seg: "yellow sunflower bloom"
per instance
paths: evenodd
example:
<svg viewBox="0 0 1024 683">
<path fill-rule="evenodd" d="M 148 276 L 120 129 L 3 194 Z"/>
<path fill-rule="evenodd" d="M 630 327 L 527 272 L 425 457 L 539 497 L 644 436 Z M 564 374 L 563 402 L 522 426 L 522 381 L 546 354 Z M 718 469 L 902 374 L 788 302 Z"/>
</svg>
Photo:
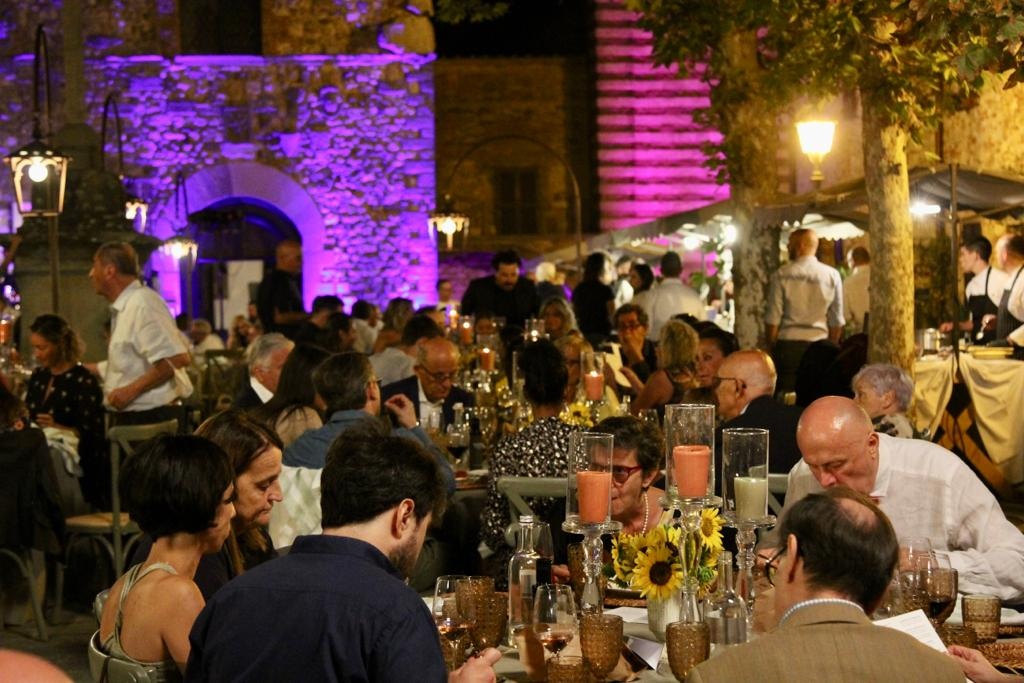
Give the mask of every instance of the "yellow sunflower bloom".
<svg viewBox="0 0 1024 683">
<path fill-rule="evenodd" d="M 723 522 L 716 509 L 712 508 L 707 508 L 702 511 L 699 532 L 704 546 L 713 551 L 720 551 L 722 548 L 722 539 L 721 530 Z"/>
<path fill-rule="evenodd" d="M 682 589 L 682 569 L 677 555 L 672 554 L 666 546 L 651 547 L 645 552 L 637 553 L 631 586 L 641 591 L 642 596 L 648 599 L 665 600 Z"/>
</svg>

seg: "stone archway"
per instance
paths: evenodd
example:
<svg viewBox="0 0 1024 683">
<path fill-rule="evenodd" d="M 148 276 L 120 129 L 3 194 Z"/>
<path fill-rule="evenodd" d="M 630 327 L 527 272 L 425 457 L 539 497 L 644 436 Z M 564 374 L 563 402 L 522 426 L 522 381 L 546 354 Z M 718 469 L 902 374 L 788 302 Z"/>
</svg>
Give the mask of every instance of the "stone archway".
<svg viewBox="0 0 1024 683">
<path fill-rule="evenodd" d="M 233 161 L 205 168 L 185 178 L 185 185 L 190 211 L 196 211 L 228 199 L 240 197 L 259 200 L 275 207 L 289 218 L 301 235 L 304 264 L 303 273 L 303 294 L 307 310 L 311 305 L 312 299 L 320 293 L 321 273 L 327 265 L 325 257 L 325 224 L 318 207 L 304 188 L 290 176 L 272 167 L 249 161 Z M 153 266 L 164 275 L 161 279 L 161 291 L 168 301 L 180 301 L 176 264 L 166 258 Z M 154 221 L 153 231 L 156 238 L 167 239 L 174 234 L 174 225 L 168 220 Z M 174 214 L 173 197 L 157 212 L 165 216 Z"/>
</svg>

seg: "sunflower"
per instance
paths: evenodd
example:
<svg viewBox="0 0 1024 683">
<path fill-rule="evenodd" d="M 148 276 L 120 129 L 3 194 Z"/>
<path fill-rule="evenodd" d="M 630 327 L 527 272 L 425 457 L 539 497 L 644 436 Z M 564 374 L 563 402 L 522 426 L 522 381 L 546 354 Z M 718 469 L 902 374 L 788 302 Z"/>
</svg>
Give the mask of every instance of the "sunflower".
<svg viewBox="0 0 1024 683">
<path fill-rule="evenodd" d="M 702 512 L 700 521 L 699 532 L 704 546 L 710 550 L 715 554 L 723 548 L 721 530 L 723 522 L 716 509 L 712 508 L 705 508 Z"/>
<path fill-rule="evenodd" d="M 621 534 L 613 538 L 612 549 L 613 566 L 615 575 L 624 585 L 629 585 L 632 574 L 634 570 L 637 553 L 637 543 L 639 539 L 638 535 Z"/>
<path fill-rule="evenodd" d="M 642 596 L 649 599 L 660 600 L 665 600 L 682 589 L 682 569 L 677 555 L 664 545 L 648 546 L 646 551 L 637 554 L 633 573 L 632 586 L 640 590 Z"/>
<path fill-rule="evenodd" d="M 593 426 L 590 409 L 584 402 L 575 402 L 565 406 L 559 416 L 561 421 L 573 426 L 582 427 L 589 427 Z"/>
</svg>

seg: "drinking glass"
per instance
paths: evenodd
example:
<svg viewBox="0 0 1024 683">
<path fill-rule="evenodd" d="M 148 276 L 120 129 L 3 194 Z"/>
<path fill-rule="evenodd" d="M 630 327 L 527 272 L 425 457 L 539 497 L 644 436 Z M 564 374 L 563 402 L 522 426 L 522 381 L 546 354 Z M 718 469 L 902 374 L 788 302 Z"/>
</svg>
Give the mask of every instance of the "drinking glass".
<svg viewBox="0 0 1024 683">
<path fill-rule="evenodd" d="M 927 613 L 932 623 L 937 629 L 954 611 L 958 587 L 958 575 L 956 570 L 951 568 L 947 555 L 937 554 L 921 572 L 922 588 L 927 597 L 928 602 Z"/>
<path fill-rule="evenodd" d="M 444 575 L 437 578 L 432 605 L 432 613 L 440 636 L 444 658 L 449 671 L 453 671 L 463 664 L 465 657 L 465 638 L 472 624 L 472 616 L 464 611 L 460 611 L 457 598 L 458 582 L 467 579 L 465 575 Z"/>
<path fill-rule="evenodd" d="M 478 406 L 473 409 L 478 422 L 478 426 L 481 439 L 485 447 L 489 446 L 493 439 L 497 429 L 497 415 L 494 407 L 486 406 Z"/>
<path fill-rule="evenodd" d="M 456 581 L 456 597 L 458 613 L 463 616 L 468 625 L 470 637 L 475 647 L 480 638 L 480 631 L 482 627 L 482 614 L 486 606 L 487 597 L 494 594 L 494 577 L 470 576 Z"/>
<path fill-rule="evenodd" d="M 474 647 L 479 651 L 491 647 L 496 647 L 500 644 L 506 633 L 508 618 L 508 594 L 504 592 L 491 592 L 483 596 L 480 601 L 480 608 L 477 612 L 474 626 L 471 630 L 471 635 Z"/>
<path fill-rule="evenodd" d="M 457 472 L 462 471 L 468 471 L 469 467 L 470 443 L 470 427 L 468 421 L 464 421 L 460 424 L 450 424 L 447 428 L 447 447 L 453 458 L 453 467 Z"/>
<path fill-rule="evenodd" d="M 556 658 L 575 636 L 577 628 L 575 605 L 570 587 L 565 585 L 543 584 L 538 586 L 535 597 L 533 618 L 534 630 L 538 639 Z"/>
<path fill-rule="evenodd" d="M 563 658 L 556 657 L 549 659 L 546 666 L 548 683 L 585 683 L 588 681 L 587 670 L 583 659 L 577 656 L 567 656 Z"/>
<path fill-rule="evenodd" d="M 673 674 L 679 681 L 684 681 L 692 669 L 698 664 L 708 659 L 710 652 L 710 631 L 707 622 L 688 623 L 684 622 L 676 622 L 668 625 L 666 629 L 667 646 L 669 663 Z"/>
<path fill-rule="evenodd" d="M 608 675 L 615 667 L 618 661 L 623 642 L 623 621 L 620 616 L 596 613 L 588 613 L 580 616 L 580 633 L 582 654 L 591 672 L 597 681 L 605 681 Z"/>
<path fill-rule="evenodd" d="M 900 589 L 902 600 L 902 612 L 910 612 L 921 609 L 928 613 L 927 595 L 922 579 L 923 573 L 934 560 L 934 556 L 929 539 L 922 537 L 906 537 L 900 541 L 899 554 Z"/>
<path fill-rule="evenodd" d="M 1001 602 L 997 596 L 980 594 L 966 595 L 962 598 L 962 606 L 963 624 L 975 629 L 978 644 L 990 643 L 997 640 L 1001 616 Z"/>
</svg>

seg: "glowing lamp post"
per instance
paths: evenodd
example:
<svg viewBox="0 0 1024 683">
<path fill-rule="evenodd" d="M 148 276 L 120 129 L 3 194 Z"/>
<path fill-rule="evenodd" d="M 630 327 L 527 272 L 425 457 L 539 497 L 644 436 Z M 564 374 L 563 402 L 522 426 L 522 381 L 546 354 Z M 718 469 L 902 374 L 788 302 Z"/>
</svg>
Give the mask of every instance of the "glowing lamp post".
<svg viewBox="0 0 1024 683">
<path fill-rule="evenodd" d="M 439 211 L 431 213 L 427 223 L 433 235 L 438 239 L 442 233 L 446 239 L 446 247 L 449 252 L 453 249 L 453 238 L 456 233 L 462 233 L 464 242 L 468 234 L 469 220 L 467 215 L 454 211 L 451 197 L 446 195 L 442 207 Z"/>
<path fill-rule="evenodd" d="M 796 124 L 802 152 L 808 157 L 812 165 L 811 179 L 815 186 L 816 190 L 820 188 L 824 177 L 821 169 L 821 165 L 824 158 L 831 151 L 836 124 L 834 121 L 815 120 L 817 121 L 801 121 Z"/>
<path fill-rule="evenodd" d="M 48 143 L 50 131 L 50 90 L 48 56 L 45 32 L 41 24 L 36 31 L 33 80 L 34 105 L 32 141 L 4 157 L 10 171 L 18 210 L 24 218 L 37 217 L 46 218 L 49 253 L 51 285 L 51 307 L 54 312 L 59 312 L 59 248 L 58 217 L 63 210 L 68 165 L 70 158 Z"/>
<path fill-rule="evenodd" d="M 191 317 L 193 312 L 192 270 L 197 257 L 198 243 L 185 233 L 189 226 L 187 222 L 184 227 L 178 229 L 174 236 L 165 241 L 161 247 L 161 251 L 172 258 L 179 268 L 184 264 L 185 294 L 185 306 L 183 311 Z M 175 176 L 174 183 L 175 215 L 180 221 L 180 212 L 183 205 L 186 222 L 189 215 L 188 197 L 183 174 L 179 171 Z"/>
<path fill-rule="evenodd" d="M 122 126 L 117 103 L 117 92 L 111 92 L 105 98 L 101 123 L 101 145 L 104 153 L 101 157 L 102 167 L 106 170 L 106 154 L 105 156 L 109 113 L 113 112 L 115 125 L 117 160 L 117 175 L 125 190 L 125 218 L 134 223 L 138 219 L 140 233 L 145 231 L 148 209 L 148 203 L 133 191 L 133 182 L 124 175 L 123 166 L 123 145 Z"/>
</svg>

